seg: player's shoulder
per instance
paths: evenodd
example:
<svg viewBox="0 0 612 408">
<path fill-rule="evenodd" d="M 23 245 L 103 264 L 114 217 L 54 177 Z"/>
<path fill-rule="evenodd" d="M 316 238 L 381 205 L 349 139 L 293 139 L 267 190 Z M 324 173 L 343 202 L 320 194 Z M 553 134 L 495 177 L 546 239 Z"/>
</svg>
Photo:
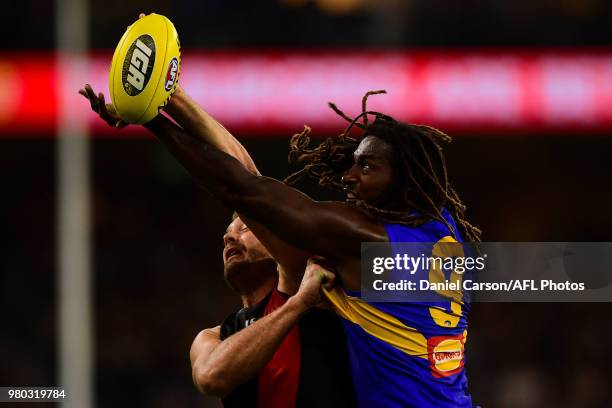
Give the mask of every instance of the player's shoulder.
<svg viewBox="0 0 612 408">
<path fill-rule="evenodd" d="M 245 307 L 228 315 L 222 322 L 220 326 L 220 337 L 222 341 L 239 331 L 247 327 L 263 316 L 267 305 L 274 291 L 270 291 L 265 298 L 256 304 L 249 307 Z"/>
<path fill-rule="evenodd" d="M 455 236 L 459 242 L 461 239 L 457 232 L 457 227 L 455 221 L 450 213 L 444 207 L 441 212 L 445 222 L 438 219 L 431 219 L 421 224 L 413 225 L 409 225 L 399 222 L 385 221 L 384 225 L 391 242 L 436 242 L 440 239 L 451 236 Z"/>
</svg>

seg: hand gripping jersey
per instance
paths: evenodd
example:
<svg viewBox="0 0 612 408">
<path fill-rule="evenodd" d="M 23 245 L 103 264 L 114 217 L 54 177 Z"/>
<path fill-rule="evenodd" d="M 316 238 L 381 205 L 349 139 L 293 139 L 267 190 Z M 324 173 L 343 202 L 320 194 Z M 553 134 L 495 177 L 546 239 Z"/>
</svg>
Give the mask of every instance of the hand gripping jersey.
<svg viewBox="0 0 612 408">
<path fill-rule="evenodd" d="M 341 316 L 348 342 L 349 356 L 358 402 L 361 407 L 472 407 L 464 366 L 469 303 L 461 297 L 442 302 L 376 302 L 368 303 L 360 299 L 358 293 L 348 293 L 341 288 L 337 287 L 325 293 L 337 312 Z M 456 242 L 447 227 L 439 221 L 432 221 L 417 227 L 412 227 L 396 224 L 385 224 L 390 243 L 409 242 L 438 243 L 443 242 Z M 456 232 L 456 226 L 450 214 L 445 209 L 442 214 Z"/>
</svg>

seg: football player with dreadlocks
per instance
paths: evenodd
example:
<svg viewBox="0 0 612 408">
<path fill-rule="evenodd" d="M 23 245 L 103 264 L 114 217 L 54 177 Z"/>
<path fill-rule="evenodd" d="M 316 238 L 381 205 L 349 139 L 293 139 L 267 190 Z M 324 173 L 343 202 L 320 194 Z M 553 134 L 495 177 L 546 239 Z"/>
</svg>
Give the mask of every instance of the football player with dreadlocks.
<svg viewBox="0 0 612 408">
<path fill-rule="evenodd" d="M 284 245 L 322 256 L 335 265 L 343 287 L 324 292 L 343 321 L 348 343 L 351 367 L 359 404 L 365 407 L 472 407 L 464 366 L 464 346 L 466 341 L 469 304 L 455 297 L 449 299 L 447 308 L 419 302 L 387 303 L 368 303 L 359 298 L 361 267 L 361 242 L 444 242 L 479 241 L 480 231 L 465 219 L 465 207 L 449 181 L 441 145 L 451 140 L 447 135 L 431 127 L 401 123 L 386 115 L 366 109 L 367 98 L 377 91 L 366 94 L 362 101 L 362 112 L 353 120 L 332 104 L 335 111 L 350 122 L 345 131 L 310 149 L 309 127 L 292 139 L 290 159 L 304 164 L 304 169 L 288 178 L 292 183 L 307 173 L 316 177 L 322 185 L 340 188 L 347 192 L 347 202 L 317 202 L 284 183 L 249 172 L 238 160 L 208 144 L 199 135 L 220 132 L 211 116 L 201 114 L 186 101 L 173 102 L 170 114 L 180 127 L 160 115 L 146 125 L 202 185 L 229 207 L 235 209 L 266 233 L 259 238 L 265 244 L 272 239 L 271 247 Z M 362 130 L 360 137 L 350 136 L 355 125 Z"/>
<path fill-rule="evenodd" d="M 359 298 L 361 278 L 361 242 L 436 242 L 479 241 L 481 231 L 470 224 L 465 217 L 465 207 L 449 181 L 441 144 L 451 141 L 447 135 L 429 126 L 405 124 L 383 114 L 367 110 L 367 98 L 376 92 L 367 92 L 362 101 L 362 112 L 355 118 L 350 118 L 332 104 L 331 108 L 350 123 L 339 136 L 329 138 L 315 148 L 310 148 L 309 127 L 292 139 L 290 160 L 304 163 L 304 169 L 289 177 L 290 184 L 307 173 L 317 178 L 321 184 L 343 189 L 347 192 L 347 202 L 317 202 L 283 182 L 250 173 L 234 158 L 216 149 L 193 135 L 211 128 L 192 106 L 175 103 L 170 113 L 182 129 L 160 116 L 146 125 L 205 188 L 218 197 L 223 203 L 265 227 L 271 234 L 287 244 L 327 258 L 337 269 L 342 286 L 325 293 L 342 319 L 348 342 L 353 378 L 359 403 L 365 407 L 472 407 L 464 365 L 469 303 L 457 297 L 449 298 L 446 308 L 424 302 L 368 303 Z M 350 136 L 355 125 L 362 130 L 360 137 Z"/>
</svg>

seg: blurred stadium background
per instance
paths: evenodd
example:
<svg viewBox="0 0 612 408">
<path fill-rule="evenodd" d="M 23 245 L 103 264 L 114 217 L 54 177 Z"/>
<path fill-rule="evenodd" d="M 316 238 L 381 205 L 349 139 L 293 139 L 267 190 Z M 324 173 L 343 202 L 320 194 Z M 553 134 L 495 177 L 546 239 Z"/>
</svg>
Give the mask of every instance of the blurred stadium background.
<svg viewBox="0 0 612 408">
<path fill-rule="evenodd" d="M 338 132 L 344 125 L 325 104 L 332 100 L 349 113 L 358 112 L 361 94 L 370 89 L 387 88 L 389 95 L 372 97 L 372 106 L 406 120 L 438 126 L 456 138 L 447 151 L 451 176 L 469 207 L 469 217 L 483 228 L 485 241 L 610 241 L 612 223 L 606 205 L 612 201 L 610 178 L 612 162 L 612 3 L 605 0 L 465 0 L 415 0 L 117 1 L 6 0 L 0 32 L 0 179 L 4 189 L 0 204 L 3 229 L 0 294 L 2 309 L 0 386 L 61 386 L 70 366 L 86 370 L 91 359 L 92 396 L 79 389 L 92 406 L 218 406 L 217 400 L 200 397 L 192 386 L 187 351 L 197 331 L 219 323 L 240 301 L 222 282 L 221 237 L 231 212 L 198 187 L 153 138 L 136 128 L 117 132 L 100 124 L 76 91 L 85 81 L 107 94 L 106 77 L 112 51 L 125 28 L 141 11 L 163 13 L 175 23 L 183 45 L 181 84 L 243 141 L 264 174 L 280 178 L 290 172 L 286 160 L 289 136 L 307 123 L 322 137 Z M 474 401 L 485 407 L 611 407 L 612 354 L 609 350 L 611 304 L 594 304 L 474 304 L 471 316 L 467 368 Z M 85 277 L 81 284 L 92 289 L 90 309 L 86 297 L 72 324 L 61 325 L 83 293 L 62 284 L 64 268 Z M 69 138 L 89 142 L 67 151 L 59 141 Z M 303 188 L 319 198 L 329 197 L 310 184 Z M 56 48 L 68 43 L 67 53 Z"/>
</svg>

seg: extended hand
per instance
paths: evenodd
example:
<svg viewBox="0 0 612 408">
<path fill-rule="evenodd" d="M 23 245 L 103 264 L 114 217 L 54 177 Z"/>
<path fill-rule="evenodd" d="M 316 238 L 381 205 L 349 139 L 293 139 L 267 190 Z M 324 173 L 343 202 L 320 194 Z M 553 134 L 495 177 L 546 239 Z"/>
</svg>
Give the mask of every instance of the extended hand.
<svg viewBox="0 0 612 408">
<path fill-rule="evenodd" d="M 334 285 L 335 274 L 322 265 L 323 258 L 317 257 L 312 257 L 308 259 L 307 266 L 300 286 L 295 296 L 297 298 L 308 308 L 315 306 L 321 302 L 321 287 L 330 288 Z"/>
<path fill-rule="evenodd" d="M 98 114 L 109 126 L 120 128 L 127 126 L 127 123 L 121 120 L 112 104 L 106 104 L 104 94 L 100 92 L 97 96 L 89 84 L 85 84 L 84 89 L 80 89 L 78 92 L 89 100 L 92 110 Z"/>
</svg>

